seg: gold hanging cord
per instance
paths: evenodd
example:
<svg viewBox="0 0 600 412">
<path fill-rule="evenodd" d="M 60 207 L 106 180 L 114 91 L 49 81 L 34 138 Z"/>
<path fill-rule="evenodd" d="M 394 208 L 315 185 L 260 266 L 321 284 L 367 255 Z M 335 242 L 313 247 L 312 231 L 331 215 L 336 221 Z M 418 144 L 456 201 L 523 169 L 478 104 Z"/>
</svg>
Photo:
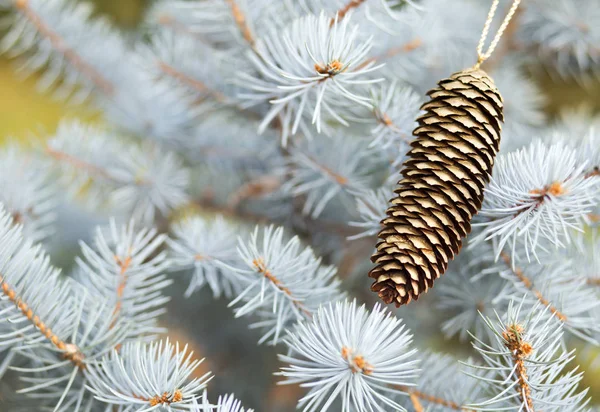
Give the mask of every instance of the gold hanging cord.
<svg viewBox="0 0 600 412">
<path fill-rule="evenodd" d="M 489 32 L 490 27 L 497 9 L 500 0 L 494 0 L 485 23 L 479 43 L 477 47 L 478 60 L 476 65 L 473 67 L 479 68 L 482 63 L 489 58 L 495 49 L 500 39 L 507 27 L 510 21 L 514 15 L 521 1 L 522 0 L 514 0 L 514 1 L 507 15 L 498 30 L 494 38 L 485 53 L 482 51 Z"/>
</svg>

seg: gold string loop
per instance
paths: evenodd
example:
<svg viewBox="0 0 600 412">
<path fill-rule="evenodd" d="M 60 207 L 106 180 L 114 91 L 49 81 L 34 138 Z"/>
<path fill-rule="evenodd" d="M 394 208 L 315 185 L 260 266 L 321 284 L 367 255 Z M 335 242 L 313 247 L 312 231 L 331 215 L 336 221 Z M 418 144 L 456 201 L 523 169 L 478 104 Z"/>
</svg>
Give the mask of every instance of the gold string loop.
<svg viewBox="0 0 600 412">
<path fill-rule="evenodd" d="M 478 46 L 477 47 L 478 61 L 474 68 L 478 68 L 482 63 L 489 58 L 495 49 L 500 39 L 507 27 L 510 21 L 516 12 L 521 0 L 514 0 L 512 5 L 509 11 L 485 53 L 483 51 L 484 46 L 488 35 L 490 27 L 499 4 L 499 0 L 493 0 L 493 2 L 487 17 Z"/>
</svg>

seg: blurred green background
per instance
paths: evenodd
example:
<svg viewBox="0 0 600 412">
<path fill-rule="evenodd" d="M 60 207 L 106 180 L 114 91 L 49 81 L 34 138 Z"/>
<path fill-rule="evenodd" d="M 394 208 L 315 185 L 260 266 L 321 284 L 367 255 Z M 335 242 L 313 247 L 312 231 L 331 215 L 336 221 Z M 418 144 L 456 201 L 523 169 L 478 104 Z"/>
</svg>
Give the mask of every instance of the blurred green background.
<svg viewBox="0 0 600 412">
<path fill-rule="evenodd" d="M 34 136 L 42 137 L 53 132 L 60 120 L 65 117 L 76 117 L 84 119 L 93 120 L 97 118 L 97 114 L 87 108 L 79 106 L 70 106 L 53 98 L 51 95 L 39 92 L 36 85 L 37 79 L 36 75 L 26 76 L 17 72 L 18 61 L 8 59 L 6 55 L 0 55 L 0 142 L 10 138 L 23 139 L 28 139 Z M 96 13 L 105 15 L 123 30 L 131 30 L 135 28 L 140 19 L 149 0 L 83 0 L 93 2 Z"/>
<path fill-rule="evenodd" d="M 47 94 L 39 93 L 36 87 L 36 75 L 27 77 L 16 72 L 17 63 L 2 55 L 0 59 L 0 142 L 8 138 L 26 139 L 36 136 L 51 134 L 62 117 L 76 117 L 92 120 L 98 118 L 94 112 L 81 106 L 74 107 L 58 101 Z M 583 85 L 573 81 L 559 80 L 548 75 L 535 78 L 544 93 L 548 95 L 548 112 L 554 115 L 565 107 L 575 107 L 583 105 L 593 108 L 596 112 L 600 111 L 600 80 Z M 145 9 L 152 0 L 79 0 L 94 3 L 96 13 L 106 16 L 116 25 L 125 31 L 135 29 L 143 14 Z"/>
</svg>

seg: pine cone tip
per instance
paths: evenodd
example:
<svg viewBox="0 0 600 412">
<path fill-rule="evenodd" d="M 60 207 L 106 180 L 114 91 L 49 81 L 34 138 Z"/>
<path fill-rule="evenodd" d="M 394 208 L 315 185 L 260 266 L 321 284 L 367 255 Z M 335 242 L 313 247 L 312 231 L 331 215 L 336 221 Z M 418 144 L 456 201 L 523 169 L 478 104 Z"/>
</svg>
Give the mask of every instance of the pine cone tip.
<svg viewBox="0 0 600 412">
<path fill-rule="evenodd" d="M 371 291 L 377 293 L 380 299 L 386 304 L 395 304 L 396 307 L 407 304 L 413 300 L 418 300 L 419 294 L 419 288 L 418 283 L 411 279 L 411 287 L 406 287 L 406 281 L 404 276 L 395 276 L 379 271 L 375 267 L 369 274 L 370 277 L 375 278 L 375 280 L 371 286 Z M 412 292 L 416 290 L 416 294 Z"/>
</svg>

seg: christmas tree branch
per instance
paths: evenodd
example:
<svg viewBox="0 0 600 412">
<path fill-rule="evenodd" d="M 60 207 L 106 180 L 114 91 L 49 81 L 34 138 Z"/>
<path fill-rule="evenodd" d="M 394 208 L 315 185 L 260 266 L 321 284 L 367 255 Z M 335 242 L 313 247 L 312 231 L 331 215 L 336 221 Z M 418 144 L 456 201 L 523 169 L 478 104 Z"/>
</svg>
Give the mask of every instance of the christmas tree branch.
<svg viewBox="0 0 600 412">
<path fill-rule="evenodd" d="M 50 327 L 48 327 L 40 317 L 34 313 L 33 309 L 17 295 L 16 291 L 5 281 L 4 277 L 0 273 L 0 283 L 2 286 L 2 292 L 35 327 L 49 342 L 64 354 L 64 358 L 72 362 L 77 367 L 81 369 L 86 368 L 83 362 L 84 356 L 81 351 L 76 345 L 67 343 L 54 333 Z"/>
<path fill-rule="evenodd" d="M 184 24 L 183 24 L 174 17 L 166 13 L 162 13 L 157 17 L 156 21 L 159 25 L 173 29 L 173 30 L 184 34 L 190 36 L 196 37 L 200 39 L 203 43 L 205 40 L 200 34 L 192 31 Z"/>
<path fill-rule="evenodd" d="M 300 311 L 306 315 L 306 317 L 310 319 L 312 316 L 312 312 L 307 309 L 302 303 L 301 301 L 294 297 L 290 289 L 284 286 L 279 280 L 266 266 L 263 258 L 259 258 L 252 261 L 257 272 L 263 274 L 265 278 L 271 282 L 275 287 L 285 294 L 294 306 Z"/>
<path fill-rule="evenodd" d="M 55 177 L 48 173 L 47 164 L 37 153 L 33 153 L 24 147 L 9 144 L 4 146 L 0 151 L 0 201 L 5 202 L 6 210 L 12 218 L 12 223 L 23 225 L 25 236 L 33 242 L 38 242 L 46 239 L 53 234 L 56 227 L 56 212 L 60 195 L 55 181 Z"/>
<path fill-rule="evenodd" d="M 594 166 L 590 171 L 585 174 L 585 178 L 598 177 L 600 177 L 600 166 Z"/>
<path fill-rule="evenodd" d="M 407 53 L 412 51 L 422 46 L 423 43 L 421 39 L 417 37 L 400 46 L 394 47 L 389 49 L 384 53 L 378 56 L 371 57 L 363 62 L 359 67 L 360 68 L 365 67 L 366 65 L 380 61 L 384 61 L 391 58 L 403 53 Z"/>
<path fill-rule="evenodd" d="M 389 129 L 400 137 L 404 142 L 409 143 L 413 140 L 413 136 L 408 134 L 404 133 L 400 127 L 394 123 L 388 114 L 384 112 L 378 112 L 376 109 L 373 113 L 377 121 L 384 126 Z"/>
<path fill-rule="evenodd" d="M 506 265 L 513 273 L 524 285 L 524 286 L 534 294 L 538 301 L 549 309 L 551 313 L 555 315 L 561 322 L 567 322 L 567 316 L 561 312 L 547 299 L 543 295 L 540 291 L 534 288 L 533 283 L 525 274 L 521 268 L 513 266 L 510 255 L 506 252 L 502 252 L 501 257 Z"/>
<path fill-rule="evenodd" d="M 119 280 L 118 285 L 116 291 L 116 301 L 114 311 L 115 322 L 119 315 L 121 311 L 123 303 L 123 298 L 126 286 L 127 286 L 128 276 L 127 272 L 131 265 L 132 259 L 131 251 L 128 251 L 128 254 L 124 258 L 116 255 L 114 257 L 115 261 L 119 267 Z"/>
<path fill-rule="evenodd" d="M 29 6 L 29 0 L 15 0 L 15 6 L 29 21 L 43 37 L 47 39 L 57 52 L 63 55 L 67 61 L 85 75 L 106 95 L 112 95 L 115 89 L 114 85 L 93 67 L 90 65 L 67 44 L 64 39 L 45 24 L 41 18 Z"/>
<path fill-rule="evenodd" d="M 232 209 L 215 201 L 212 196 L 208 195 L 194 200 L 190 203 L 182 208 L 190 207 L 208 212 L 222 215 L 234 219 L 250 221 L 256 223 L 267 223 L 273 220 L 267 216 L 247 211 L 240 208 Z M 320 219 L 315 219 L 305 216 L 304 223 L 312 230 L 322 233 L 327 233 L 335 236 L 348 237 L 356 234 L 357 230 L 344 224 Z M 177 213 L 172 216 L 176 217 Z"/>
<path fill-rule="evenodd" d="M 359 7 L 367 0 L 350 0 L 348 3 L 336 12 L 336 17 L 332 17 L 330 25 L 332 26 L 338 21 L 342 20 L 350 11 Z"/>
<path fill-rule="evenodd" d="M 527 410 L 533 412 L 533 399 L 531 393 L 531 388 L 528 381 L 528 373 L 525 364 L 525 360 L 534 350 L 530 343 L 522 340 L 524 329 L 520 324 L 512 324 L 504 331 L 502 336 L 505 342 L 505 346 L 511 351 L 514 363 L 516 377 L 518 381 L 518 387 L 517 387 L 522 404 L 526 406 Z"/>
<path fill-rule="evenodd" d="M 243 290 L 228 305 L 233 307 L 236 318 L 253 314 L 259 315 L 259 320 L 250 326 L 260 328 L 265 332 L 259 342 L 268 341 L 272 344 L 277 344 L 280 339 L 285 336 L 292 325 L 312 318 L 315 313 L 324 303 L 337 301 L 346 295 L 340 289 L 341 281 L 336 277 L 336 267 L 323 265 L 321 258 L 315 255 L 312 248 L 304 246 L 297 235 L 287 241 L 284 228 L 271 225 L 262 229 L 258 225 L 248 239 L 239 238 L 237 250 L 240 262 L 234 266 L 223 264 L 224 268 L 238 273 Z"/>
<path fill-rule="evenodd" d="M 61 182 L 71 197 L 79 197 L 83 192 L 86 201 L 92 208 L 109 206 L 113 214 L 119 211 L 131 213 L 135 219 L 150 221 L 159 213 L 164 216 L 188 201 L 189 172 L 179 157 L 152 142 L 137 143 L 100 129 L 83 125 L 76 122 L 60 124 L 54 137 L 47 142 L 46 152 L 58 174 Z"/>
<path fill-rule="evenodd" d="M 246 42 L 250 45 L 253 50 L 255 50 L 255 46 L 256 40 L 249 26 L 245 15 L 238 5 L 235 0 L 225 0 L 231 9 L 232 14 L 237 26 L 239 30 Z"/>
<path fill-rule="evenodd" d="M 260 197 L 274 192 L 281 187 L 282 183 L 281 179 L 277 176 L 269 175 L 264 175 L 248 182 L 243 185 L 229 196 L 227 206 L 232 209 L 236 209 L 244 201 L 248 199 Z"/>
<path fill-rule="evenodd" d="M 76 169 L 80 169 L 90 173 L 110 180 L 114 180 L 114 179 L 107 170 L 98 166 L 85 161 L 74 156 L 70 154 L 53 148 L 47 145 L 45 149 L 46 153 L 53 158 L 58 161 L 67 163 Z"/>
<path fill-rule="evenodd" d="M 202 361 L 195 358 L 187 345 L 181 350 L 178 343 L 172 344 L 167 340 L 148 344 L 140 342 L 127 343 L 120 352 L 114 351 L 90 365 L 88 387 L 98 400 L 113 405 L 113 410 L 120 410 L 124 405 L 128 405 L 129 409 L 142 410 L 201 410 L 190 408 L 202 397 L 201 392 L 211 378 L 210 371 L 198 377 L 197 371 Z"/>
<path fill-rule="evenodd" d="M 586 281 L 586 282 L 588 285 L 600 287 L 600 277 L 596 277 L 594 278 L 588 278 Z"/>
<path fill-rule="evenodd" d="M 565 347 L 562 323 L 556 321 L 547 308 L 538 303 L 531 309 L 524 299 L 520 304 L 510 301 L 506 312 L 502 318 L 496 313 L 496 322 L 485 316 L 484 321 L 493 333 L 492 343 L 484 343 L 481 338 L 473 335 L 473 345 L 485 364 L 471 364 L 467 366 L 479 372 L 475 375 L 467 372 L 467 375 L 477 379 L 483 386 L 477 401 L 469 406 L 477 410 L 503 410 L 552 411 L 581 410 L 590 401 L 585 399 L 587 390 L 577 391 L 583 375 L 576 367 L 567 371 L 567 366 L 574 358 L 574 351 L 568 351 Z"/>
<path fill-rule="evenodd" d="M 341 186 L 346 186 L 349 182 L 348 177 L 342 175 L 336 172 L 329 167 L 318 162 L 315 158 L 304 151 L 297 150 L 314 164 L 313 165 L 325 175 L 332 179 Z"/>
<path fill-rule="evenodd" d="M 80 282 L 102 296 L 111 312 L 112 321 L 109 326 L 110 331 L 121 321 L 130 321 L 132 325 L 124 339 L 145 337 L 165 331 L 157 324 L 157 319 L 164 311 L 164 306 L 168 299 L 162 291 L 173 282 L 164 274 L 170 264 L 163 249 L 166 235 L 158 234 L 155 229 L 146 229 L 134 230 L 134 224 L 117 226 L 113 219 L 106 231 L 97 230 L 92 247 L 82 243 L 81 248 L 82 256 L 76 260 L 81 274 Z M 115 342 L 115 347 L 120 348 L 124 340 L 120 340 Z"/>
<path fill-rule="evenodd" d="M 537 202 L 538 206 L 543 204 L 550 196 L 557 197 L 567 194 L 568 190 L 565 188 L 565 184 L 574 177 L 570 175 L 567 179 L 555 181 L 541 188 L 530 189 L 529 194 L 536 196 L 533 200 Z M 581 176 L 585 179 L 588 179 L 593 177 L 600 176 L 600 170 L 597 165 L 587 172 L 584 171 Z M 522 209 L 515 213 L 515 217 L 528 210 L 526 209 Z M 520 204 L 516 204 L 515 206 L 520 206 Z"/>
<path fill-rule="evenodd" d="M 227 97 L 222 93 L 216 90 L 212 89 L 202 82 L 178 70 L 174 67 L 160 60 L 158 63 L 159 68 L 163 73 L 188 86 L 192 89 L 200 93 L 209 95 L 217 101 L 217 102 L 222 103 L 226 101 Z"/>
<path fill-rule="evenodd" d="M 573 231 L 583 231 L 586 217 L 597 205 L 596 194 L 597 181 L 585 177 L 589 167 L 581 159 L 583 149 L 568 146 L 561 142 L 548 145 L 540 141 L 536 141 L 528 146 L 513 152 L 500 155 L 494 167 L 494 174 L 486 189 L 486 196 L 479 214 L 487 219 L 473 225 L 485 228 L 472 239 L 477 243 L 496 238 L 496 248 L 498 255 L 510 243 L 514 244 L 518 240 L 524 244 L 524 252 L 528 257 L 532 254 L 536 256 L 543 240 L 560 248 L 570 241 Z M 528 168 L 520 167 L 525 163 L 529 164 Z"/>
<path fill-rule="evenodd" d="M 402 386 L 397 388 L 409 394 L 410 399 L 412 404 L 415 409 L 415 412 L 423 412 L 426 410 L 420 401 L 425 401 L 433 404 L 438 405 L 454 410 L 468 412 L 474 412 L 474 410 L 461 405 L 453 401 L 436 396 L 430 394 L 416 389 L 411 387 Z"/>
</svg>

